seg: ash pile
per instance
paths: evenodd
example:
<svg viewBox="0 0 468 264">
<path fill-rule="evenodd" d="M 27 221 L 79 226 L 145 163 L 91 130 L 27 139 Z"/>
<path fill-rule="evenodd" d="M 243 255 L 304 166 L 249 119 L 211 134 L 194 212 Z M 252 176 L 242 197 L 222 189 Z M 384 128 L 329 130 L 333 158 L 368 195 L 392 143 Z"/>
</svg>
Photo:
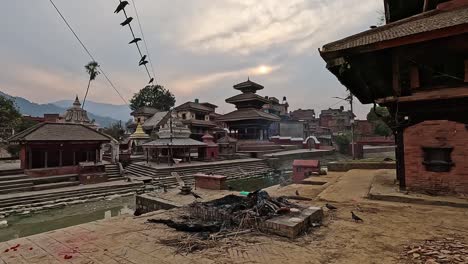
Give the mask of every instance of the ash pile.
<svg viewBox="0 0 468 264">
<path fill-rule="evenodd" d="M 215 240 L 221 238 L 231 237 L 252 232 L 260 232 L 263 234 L 273 234 L 293 238 L 297 237 L 306 232 L 312 227 L 319 227 L 323 217 L 323 212 L 321 208 L 317 207 L 306 207 L 293 203 L 282 197 L 271 197 L 265 190 L 258 190 L 251 193 L 247 196 L 227 195 L 222 198 L 202 203 L 197 202 L 181 209 L 182 213 L 179 217 L 168 219 L 148 219 L 150 223 L 164 224 L 179 231 L 191 233 L 181 238 L 161 242 L 168 244 L 175 245 L 182 250 L 187 250 L 191 248 L 190 245 L 195 245 L 195 250 L 198 250 L 200 245 L 208 245 Z M 197 241 L 195 244 L 189 241 Z"/>
</svg>

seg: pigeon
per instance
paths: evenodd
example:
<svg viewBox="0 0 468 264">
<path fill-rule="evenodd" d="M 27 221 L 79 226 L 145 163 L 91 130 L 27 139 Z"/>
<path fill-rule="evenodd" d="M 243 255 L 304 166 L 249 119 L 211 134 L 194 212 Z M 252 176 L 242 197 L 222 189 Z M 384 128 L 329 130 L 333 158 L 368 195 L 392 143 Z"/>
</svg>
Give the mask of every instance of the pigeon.
<svg viewBox="0 0 468 264">
<path fill-rule="evenodd" d="M 359 221 L 363 222 L 363 219 L 362 219 L 356 215 L 355 215 L 353 211 L 351 211 L 352 217 L 352 218 L 355 222 L 359 222 Z"/>
<path fill-rule="evenodd" d="M 125 8 L 125 6 L 129 4 L 128 1 L 121 1 L 114 12 L 114 13 L 118 13 Z"/>
<path fill-rule="evenodd" d="M 133 19 L 132 17 L 128 17 L 126 20 L 119 24 L 122 26 L 125 26 L 129 24 Z"/>
<path fill-rule="evenodd" d="M 325 205 L 327 209 L 331 210 L 335 210 L 338 208 L 330 204 L 326 203 Z"/>
<path fill-rule="evenodd" d="M 298 197 L 299 195 L 299 193 L 297 189 L 295 192 L 295 193 Z"/>
<path fill-rule="evenodd" d="M 190 193 L 197 199 L 201 198 L 199 199 L 203 198 L 197 194 L 193 192 Z"/>
<path fill-rule="evenodd" d="M 147 56 L 148 55 L 143 55 L 140 60 L 140 64 L 143 60 L 144 62 L 146 58 Z"/>
<path fill-rule="evenodd" d="M 144 65 L 148 63 L 148 61 L 144 60 L 145 61 L 140 61 L 139 64 L 139 66 Z"/>
<path fill-rule="evenodd" d="M 129 44 L 136 43 L 142 40 L 141 38 L 134 38 L 133 40 L 129 42 Z"/>
<path fill-rule="evenodd" d="M 148 84 L 153 83 L 154 79 L 153 76 L 148 83 Z"/>
</svg>

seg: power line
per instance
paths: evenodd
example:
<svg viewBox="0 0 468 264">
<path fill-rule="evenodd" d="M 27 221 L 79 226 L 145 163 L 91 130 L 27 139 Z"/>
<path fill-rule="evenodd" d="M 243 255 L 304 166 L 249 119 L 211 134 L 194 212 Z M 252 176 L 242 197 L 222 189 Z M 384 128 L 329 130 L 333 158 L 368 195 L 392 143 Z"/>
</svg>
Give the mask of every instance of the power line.
<svg viewBox="0 0 468 264">
<path fill-rule="evenodd" d="M 132 0 L 133 5 L 134 9 L 137 19 L 137 20 L 140 30 L 143 40 L 145 47 L 146 52 L 148 57 L 153 75 L 154 78 L 156 76 L 155 73 L 153 65 L 149 51 L 146 39 L 144 35 L 142 27 L 139 16 L 136 6 L 135 0 Z"/>
<path fill-rule="evenodd" d="M 65 18 L 52 0 L 49 0 L 50 2 L 53 6 L 62 19 L 78 41 L 89 56 L 93 61 L 96 61 L 94 57 L 81 40 L 68 22 Z M 103 70 L 101 66 L 99 64 L 98 68 L 110 85 L 115 91 L 123 101 L 127 106 L 129 104 L 114 85 L 108 76 Z"/>
</svg>

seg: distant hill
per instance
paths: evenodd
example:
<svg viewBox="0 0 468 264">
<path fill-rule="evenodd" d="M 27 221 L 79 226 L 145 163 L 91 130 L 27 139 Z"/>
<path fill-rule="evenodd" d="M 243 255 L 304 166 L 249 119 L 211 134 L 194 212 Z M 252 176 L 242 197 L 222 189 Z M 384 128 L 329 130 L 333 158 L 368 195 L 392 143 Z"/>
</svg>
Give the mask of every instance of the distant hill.
<svg viewBox="0 0 468 264">
<path fill-rule="evenodd" d="M 131 111 L 129 107 L 125 105 L 116 105 L 103 103 L 99 103 L 87 100 L 85 104 L 85 108 L 87 111 L 100 116 L 110 117 L 116 120 L 120 120 L 124 123 L 131 118 L 130 113 Z M 67 108 L 72 105 L 73 101 L 71 100 L 63 100 L 59 101 L 50 103 L 63 108 Z"/>
<path fill-rule="evenodd" d="M 65 107 L 61 107 L 54 104 L 38 104 L 30 101 L 21 97 L 11 96 L 0 91 L 0 95 L 10 98 L 15 101 L 16 104 L 20 111 L 22 115 L 38 116 L 42 116 L 47 113 L 57 113 L 62 114 L 66 112 L 66 109 L 70 107 L 72 103 Z M 100 116 L 95 114 L 88 110 L 88 117 L 95 120 L 101 127 L 105 127 L 110 125 L 112 123 L 117 122 L 117 120 L 109 117 Z"/>
</svg>

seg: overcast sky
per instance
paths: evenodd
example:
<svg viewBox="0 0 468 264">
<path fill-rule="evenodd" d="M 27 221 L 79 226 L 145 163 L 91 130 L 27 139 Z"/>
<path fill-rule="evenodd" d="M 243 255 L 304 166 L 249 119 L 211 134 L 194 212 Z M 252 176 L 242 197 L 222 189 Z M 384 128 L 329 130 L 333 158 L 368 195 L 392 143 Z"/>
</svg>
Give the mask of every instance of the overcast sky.
<svg viewBox="0 0 468 264">
<path fill-rule="evenodd" d="M 175 94 L 178 104 L 197 98 L 201 101 L 208 101 L 218 105 L 220 114 L 233 109 L 223 100 L 238 93 L 232 86 L 249 78 L 265 86 L 259 94 L 281 98 L 286 96 L 292 110 L 299 108 L 319 110 L 342 105 L 334 96 L 346 97 L 346 90 L 326 68 L 318 53 L 318 48 L 329 42 L 367 29 L 378 22 L 379 11 L 383 9 L 382 0 L 163 0 L 135 0 L 155 70 L 157 82 L 163 85 Z M 83 66 L 91 60 L 67 28 L 48 0 L 16 0 L 2 2 L 2 11 L 0 33 L 0 90 L 12 95 L 24 97 L 35 102 L 44 103 L 65 99 L 73 99 L 76 93 L 83 98 L 88 78 Z M 144 68 L 138 67 L 139 56 L 134 45 L 127 45 L 132 38 L 128 28 L 119 26 L 125 15 L 112 13 L 119 2 L 115 0 L 53 0 L 125 98 L 129 99 L 135 92 L 144 87 L 148 80 Z M 100 74 L 93 84 L 88 97 L 91 101 L 119 104 L 123 102 Z M 363 118 L 370 107 L 357 104 L 356 110 L 359 117 Z M 133 5 L 125 9 L 135 19 L 132 23 L 140 37 Z"/>
</svg>

